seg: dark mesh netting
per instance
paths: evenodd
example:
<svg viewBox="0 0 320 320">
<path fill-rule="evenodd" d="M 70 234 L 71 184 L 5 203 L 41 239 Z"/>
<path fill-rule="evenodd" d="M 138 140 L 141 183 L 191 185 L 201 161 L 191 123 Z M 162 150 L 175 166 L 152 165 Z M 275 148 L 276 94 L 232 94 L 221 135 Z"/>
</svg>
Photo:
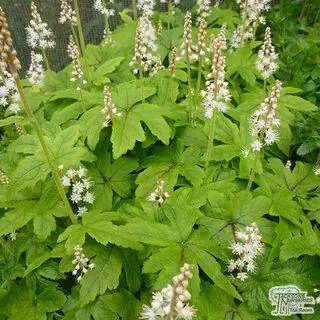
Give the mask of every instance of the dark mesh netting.
<svg viewBox="0 0 320 320">
<path fill-rule="evenodd" d="M 22 71 L 22 75 L 24 75 L 29 65 L 30 57 L 30 49 L 26 42 L 26 34 L 25 29 L 28 25 L 31 17 L 31 13 L 30 6 L 31 0 L 0 0 L 0 5 L 6 13 L 13 39 L 15 47 L 23 67 Z M 50 61 L 50 65 L 53 70 L 57 71 L 64 67 L 69 61 L 66 53 L 70 32 L 69 26 L 65 24 L 62 25 L 58 23 L 58 19 L 60 11 L 60 0 L 35 0 L 39 12 L 44 22 L 47 22 L 49 26 L 53 31 L 56 42 L 56 48 L 46 51 Z M 98 44 L 102 40 L 105 20 L 104 16 L 93 8 L 94 0 L 79 0 L 81 16 L 86 43 Z M 115 29 L 121 22 L 121 18 L 117 13 L 121 11 L 125 8 L 131 8 L 131 0 L 119 1 L 115 0 L 115 6 L 116 14 L 110 18 L 110 25 L 111 29 Z M 196 0 L 182 0 L 180 6 L 183 9 L 191 6 Z M 163 9 L 160 4 L 160 10 Z"/>
</svg>

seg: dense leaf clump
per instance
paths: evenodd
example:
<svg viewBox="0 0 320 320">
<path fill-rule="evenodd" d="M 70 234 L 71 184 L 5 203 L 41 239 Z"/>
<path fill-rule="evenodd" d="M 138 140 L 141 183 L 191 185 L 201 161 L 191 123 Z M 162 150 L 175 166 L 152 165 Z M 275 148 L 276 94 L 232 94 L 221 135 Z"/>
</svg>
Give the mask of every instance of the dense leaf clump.
<svg viewBox="0 0 320 320">
<path fill-rule="evenodd" d="M 257 68 L 257 59 L 267 59 L 262 48 L 265 27 L 238 13 L 227 0 L 222 6 L 193 8 L 184 23 L 184 14 L 177 5 L 173 16 L 170 6 L 168 12 L 155 12 L 150 18 L 145 11 L 142 21 L 125 11 L 120 14 L 124 23 L 111 33 L 108 27 L 103 44 L 82 46 L 80 26 L 76 26 L 79 12 L 71 7 L 73 20 L 71 30 L 79 35 L 78 51 L 70 65 L 56 74 L 47 66 L 44 82 L 35 85 L 11 72 L 21 99 L 21 112 L 9 108 L 1 110 L 0 195 L 0 319 L 96 319 L 159 319 L 239 320 L 274 319 L 268 293 L 273 286 L 295 285 L 314 296 L 314 289 L 320 289 L 320 232 L 319 156 L 320 136 L 318 113 L 319 91 L 319 66 L 313 65 L 319 58 L 319 24 L 308 16 L 308 8 L 302 8 L 298 24 L 283 25 L 299 8 L 290 5 L 285 13 L 283 0 L 268 12 L 267 23 L 272 29 L 273 47 L 270 28 L 265 34 L 265 45 L 276 50 L 270 61 L 278 60 L 264 77 Z M 183 286 L 182 310 L 167 301 L 167 314 L 147 318 L 144 314 L 161 310 L 151 305 L 153 292 L 171 292 L 182 280 Z M 157 34 L 154 47 L 139 40 L 141 25 L 150 21 L 150 34 Z M 156 60 L 140 61 L 144 46 L 151 54 L 156 50 Z M 189 42 L 199 34 L 200 25 L 208 25 L 196 45 Z M 315 313 L 301 319 L 319 319 L 320 308 L 315 305 Z M 240 35 L 239 45 L 231 45 L 238 31 Z M 295 38 L 296 28 L 308 37 Z M 5 64 L 7 55 L 1 52 L 1 69 Z M 249 257 L 245 257 L 239 242 L 247 248 Z M 237 262 L 237 258 L 246 260 L 246 269 Z M 188 311 L 194 314 L 189 318 L 178 315 Z M 111 11 L 103 11 L 108 20 Z M 7 75 L 0 72 L 3 82 Z M 150 69 L 143 69 L 150 62 Z"/>
</svg>

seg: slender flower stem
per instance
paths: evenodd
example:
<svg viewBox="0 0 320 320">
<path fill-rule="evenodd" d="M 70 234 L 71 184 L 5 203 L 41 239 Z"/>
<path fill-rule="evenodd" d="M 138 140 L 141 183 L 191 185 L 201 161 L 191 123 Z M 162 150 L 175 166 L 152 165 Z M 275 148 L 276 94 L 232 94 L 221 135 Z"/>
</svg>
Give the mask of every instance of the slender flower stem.
<svg viewBox="0 0 320 320">
<path fill-rule="evenodd" d="M 81 48 L 80 45 L 79 41 L 79 37 L 74 26 L 75 25 L 70 24 L 72 25 L 70 25 L 72 34 L 75 42 L 76 42 L 76 44 L 79 49 Z"/>
<path fill-rule="evenodd" d="M 76 14 L 77 22 L 78 37 L 75 37 L 75 40 L 78 46 L 78 42 L 77 40 L 79 37 L 80 46 L 80 50 L 82 58 L 83 56 L 83 61 L 82 66 L 83 64 L 84 69 L 88 82 L 90 82 L 90 74 L 85 56 L 85 42 L 83 30 L 81 20 L 80 11 L 79 7 L 78 0 L 74 0 L 74 6 Z"/>
<path fill-rule="evenodd" d="M 318 21 L 318 19 L 320 15 L 320 7 L 317 12 L 317 14 L 315 18 L 314 25 L 315 27 Z"/>
<path fill-rule="evenodd" d="M 267 81 L 268 80 L 264 79 L 264 83 L 263 87 L 264 97 L 266 97 L 266 91 Z"/>
<path fill-rule="evenodd" d="M 195 97 L 196 95 L 195 107 L 193 118 L 193 122 L 195 123 L 197 115 L 198 107 L 199 104 L 201 103 L 200 98 L 200 89 L 201 83 L 202 69 L 203 61 L 202 57 L 200 57 L 199 62 L 198 74 L 197 81 L 196 92 Z"/>
<path fill-rule="evenodd" d="M 201 78 L 202 74 L 202 70 L 203 60 L 201 56 L 199 60 L 198 74 L 197 81 L 196 94 L 197 96 L 200 94 Z"/>
<path fill-rule="evenodd" d="M 82 56 L 84 56 L 85 50 L 85 43 L 83 30 L 81 22 L 81 19 L 79 7 L 78 0 L 74 0 L 74 6 L 76 14 L 77 22 L 77 26 L 79 37 L 80 45 Z"/>
<path fill-rule="evenodd" d="M 37 120 L 34 115 L 32 110 L 27 100 L 23 90 L 19 76 L 17 72 L 13 72 L 14 79 L 23 105 L 25 111 L 37 135 L 39 140 L 53 177 L 55 183 L 61 198 L 67 211 L 72 223 L 76 223 L 76 218 L 73 212 L 65 193 L 61 184 L 59 174 L 55 165 L 51 157 L 50 152 L 47 146 L 40 126 Z"/>
<path fill-rule="evenodd" d="M 46 70 L 51 70 L 48 58 L 44 49 L 42 47 L 41 50 L 43 58 L 46 68 Z"/>
<path fill-rule="evenodd" d="M 172 17 L 172 0 L 168 0 L 168 22 L 167 29 L 169 32 L 171 23 Z"/>
<path fill-rule="evenodd" d="M 283 19 L 284 11 L 284 0 L 280 0 L 280 15 L 281 19 Z"/>
<path fill-rule="evenodd" d="M 299 20 L 300 19 L 303 17 L 308 6 L 308 0 L 305 0 L 301 11 L 299 16 Z"/>
<path fill-rule="evenodd" d="M 172 75 L 170 75 L 170 79 L 171 95 L 171 99 L 173 103 L 175 102 L 174 99 L 175 101 L 174 94 L 174 79 Z"/>
<path fill-rule="evenodd" d="M 247 18 L 248 4 L 248 0 L 245 1 L 244 10 L 243 23 L 243 27 L 241 35 L 241 39 L 240 44 L 241 42 L 241 47 L 243 46 L 244 42 L 245 25 L 245 23 Z"/>
<path fill-rule="evenodd" d="M 259 152 L 256 152 L 253 165 L 250 170 L 249 178 L 247 188 L 248 191 L 250 191 L 250 189 L 251 189 L 255 174 L 256 167 L 258 158 L 259 158 Z"/>
<path fill-rule="evenodd" d="M 140 73 L 141 87 L 141 100 L 143 104 L 145 102 L 144 95 L 144 79 L 143 72 L 142 68 L 140 68 L 140 72 L 138 73 Z"/>
<path fill-rule="evenodd" d="M 192 91 L 192 86 L 191 69 L 189 55 L 190 54 L 186 53 L 187 68 L 188 82 L 188 96 L 191 97 Z M 189 113 L 189 121 L 192 121 L 192 111 L 190 108 Z"/>
<path fill-rule="evenodd" d="M 216 123 L 216 108 L 213 112 L 212 118 L 210 120 L 210 124 L 208 142 L 207 151 L 205 155 L 205 161 L 204 168 L 207 169 L 209 165 L 210 160 L 212 153 L 214 136 Z"/>
<path fill-rule="evenodd" d="M 132 6 L 133 16 L 134 20 L 137 20 L 137 13 L 136 0 L 132 0 Z"/>
</svg>

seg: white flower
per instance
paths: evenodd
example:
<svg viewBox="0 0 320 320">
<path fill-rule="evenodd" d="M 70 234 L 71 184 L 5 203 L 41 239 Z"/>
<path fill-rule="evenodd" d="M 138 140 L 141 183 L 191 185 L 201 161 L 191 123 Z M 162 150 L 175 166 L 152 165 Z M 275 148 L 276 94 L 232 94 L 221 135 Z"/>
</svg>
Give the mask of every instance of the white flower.
<svg viewBox="0 0 320 320">
<path fill-rule="evenodd" d="M 316 176 L 320 176 L 320 166 L 316 166 L 314 169 L 314 173 Z"/>
<path fill-rule="evenodd" d="M 76 170 L 72 169 L 68 169 L 66 173 L 67 175 L 70 179 L 74 179 L 76 175 Z"/>
<path fill-rule="evenodd" d="M 256 140 L 251 143 L 251 147 L 254 153 L 255 152 L 259 152 L 262 148 L 263 145 L 262 144 L 259 140 Z"/>
<path fill-rule="evenodd" d="M 251 262 L 247 264 L 247 271 L 250 272 L 255 270 L 256 269 L 256 265 L 255 267 L 254 263 Z"/>
<path fill-rule="evenodd" d="M 9 184 L 9 180 L 6 174 L 0 169 L 0 184 Z"/>
<path fill-rule="evenodd" d="M 75 203 L 78 203 L 82 201 L 82 197 L 80 193 L 72 193 L 70 197 L 71 201 Z"/>
<path fill-rule="evenodd" d="M 82 182 L 83 185 L 85 189 L 89 189 L 92 185 L 92 181 L 91 181 L 87 179 L 83 179 Z"/>
<path fill-rule="evenodd" d="M 82 217 L 86 212 L 87 214 L 88 209 L 85 207 L 79 207 L 78 209 L 77 216 Z"/>
<path fill-rule="evenodd" d="M 256 62 L 256 66 L 258 70 L 261 74 L 264 80 L 270 77 L 276 71 L 278 67 L 276 62 L 278 56 L 275 52 L 274 46 L 272 45 L 271 34 L 271 30 L 268 26 L 265 31 L 265 38 L 264 43 L 262 47 L 259 51 L 258 54 L 258 58 Z"/>
<path fill-rule="evenodd" d="M 10 92 L 9 88 L 5 86 L 1 87 L 0 88 L 0 97 L 6 97 Z"/>
<path fill-rule="evenodd" d="M 90 192 L 86 192 L 86 193 L 83 197 L 83 201 L 84 201 L 91 204 L 94 202 L 95 198 L 94 194 Z"/>
<path fill-rule="evenodd" d="M 203 102 L 202 102 L 205 114 L 205 117 L 211 119 L 215 110 L 222 112 L 226 112 L 228 108 L 228 103 L 231 98 L 228 88 L 228 84 L 225 80 L 225 58 L 222 54 L 221 42 L 220 37 L 215 37 L 212 41 L 212 49 L 213 55 L 212 66 L 212 70 L 208 77 L 213 77 L 213 80 L 207 82 L 207 87 L 206 91 L 202 91 L 201 94 L 203 98 Z"/>
<path fill-rule="evenodd" d="M 278 134 L 275 129 L 280 125 L 280 121 L 276 118 L 276 114 L 277 102 L 280 96 L 281 86 L 282 86 L 281 82 L 277 80 L 275 85 L 272 89 L 271 95 L 265 99 L 263 103 L 259 106 L 261 107 L 253 113 L 250 119 L 250 130 L 251 134 L 255 139 L 251 145 L 253 151 L 260 151 L 263 145 L 263 140 L 266 145 L 270 145 L 274 143 L 278 138 Z"/>
<path fill-rule="evenodd" d="M 171 312 L 171 316 L 175 319 L 183 319 L 190 320 L 194 317 L 196 313 L 196 309 L 195 309 L 187 303 L 191 298 L 191 294 L 187 291 L 188 281 L 192 277 L 191 268 L 190 264 L 185 264 L 180 270 L 180 274 L 172 278 L 173 285 L 169 284 L 159 292 L 153 293 L 153 299 L 150 307 L 144 306 L 141 314 L 139 319 L 148 319 L 152 320 L 157 319 L 165 319 Z"/>
<path fill-rule="evenodd" d="M 83 79 L 84 75 L 81 64 L 80 59 L 80 53 L 76 43 L 72 35 L 70 37 L 68 46 L 67 51 L 68 55 L 72 60 L 73 68 L 72 73 L 72 77 L 70 80 L 73 82 L 77 82 L 78 84 L 82 83 L 83 84 L 87 84 L 86 80 Z M 80 87 L 78 85 L 78 87 L 80 91 Z"/>
<path fill-rule="evenodd" d="M 145 14 L 139 19 L 138 25 L 136 29 L 135 44 L 135 48 L 134 55 L 132 59 L 129 64 L 130 66 L 134 67 L 133 72 L 135 74 L 142 72 L 150 72 L 150 74 L 154 74 L 159 70 L 163 69 L 161 58 L 156 52 L 158 47 L 156 44 L 156 31 L 152 24 L 149 16 Z"/>
<path fill-rule="evenodd" d="M 115 12 L 114 9 L 110 8 L 107 7 L 106 3 L 103 3 L 102 0 L 95 0 L 94 3 L 94 9 L 95 9 L 108 18 L 111 16 L 113 16 Z M 114 1 L 112 0 L 107 0 L 108 4 L 109 5 L 114 4 Z"/>
<path fill-rule="evenodd" d="M 200 18 L 206 18 L 210 13 L 211 0 L 197 0 L 197 12 Z"/>
<path fill-rule="evenodd" d="M 77 25 L 77 21 L 76 14 L 71 5 L 69 1 L 71 0 L 59 0 L 61 1 L 60 6 L 61 10 L 59 19 L 59 23 L 64 24 L 62 23 L 68 22 L 70 25 L 75 26 Z"/>
<path fill-rule="evenodd" d="M 241 151 L 243 155 L 244 158 L 247 158 L 249 156 L 250 152 L 251 151 L 247 148 L 243 148 L 242 150 L 241 148 Z"/>
<path fill-rule="evenodd" d="M 245 272 L 240 272 L 237 274 L 237 278 L 241 280 L 241 281 L 245 281 L 248 277 L 247 273 Z"/>
<path fill-rule="evenodd" d="M 181 58 L 187 60 L 185 61 L 190 61 L 198 59 L 198 56 L 196 52 L 196 46 L 193 45 L 192 32 L 192 17 L 190 12 L 187 12 L 185 16 L 184 28 L 183 39 L 182 46 L 181 44 L 180 50 Z"/>
<path fill-rule="evenodd" d="M 160 178 L 160 179 L 157 180 L 157 182 L 155 190 L 148 196 L 147 200 L 152 201 L 156 201 L 160 204 L 162 204 L 169 196 L 168 192 L 165 192 L 164 189 L 164 180 Z"/>
<path fill-rule="evenodd" d="M 76 172 L 79 178 L 81 178 L 86 177 L 87 171 L 86 169 L 80 166 L 78 170 Z"/>
<path fill-rule="evenodd" d="M 261 237 L 257 224 L 253 223 L 246 227 L 244 231 L 236 231 L 234 235 L 237 241 L 232 244 L 230 248 L 234 254 L 238 257 L 235 261 L 234 259 L 229 260 L 228 271 L 231 272 L 237 272 L 237 278 L 241 280 L 241 281 L 245 281 L 248 277 L 247 273 L 255 271 L 256 267 L 254 260 L 258 255 L 264 253 L 264 245 L 261 241 Z"/>
<path fill-rule="evenodd" d="M 88 269 L 93 269 L 95 266 L 95 264 L 85 257 L 85 254 L 83 253 L 83 249 L 81 246 L 77 245 L 74 249 L 74 254 L 75 258 L 72 262 L 75 266 L 75 268 L 72 273 L 75 277 L 78 273 L 77 281 L 80 282 L 84 274 L 87 273 Z"/>
<path fill-rule="evenodd" d="M 108 127 L 111 122 L 113 121 L 114 117 L 118 117 L 121 116 L 121 113 L 117 111 L 117 109 L 112 100 L 110 90 L 108 86 L 104 87 L 104 107 L 101 111 L 102 114 L 105 115 L 105 120 L 103 123 L 103 127 Z"/>
<path fill-rule="evenodd" d="M 145 15 L 150 16 L 153 14 L 153 10 L 155 5 L 155 0 L 138 0 L 137 3 L 137 8 L 143 12 L 143 14 L 147 14 Z"/>
<path fill-rule="evenodd" d="M 9 238 L 11 241 L 15 241 L 17 236 L 17 233 L 15 229 L 14 231 L 13 231 L 9 234 Z"/>
<path fill-rule="evenodd" d="M 71 186 L 71 182 L 69 177 L 67 176 L 63 176 L 62 178 L 62 182 L 61 182 L 63 186 Z"/>
<path fill-rule="evenodd" d="M 156 320 L 156 315 L 152 308 L 148 307 L 150 306 L 144 305 L 143 308 L 143 310 L 140 316 L 140 319 L 145 320 Z"/>
<path fill-rule="evenodd" d="M 237 265 L 233 259 L 231 259 L 230 261 L 229 259 L 228 271 L 230 272 L 234 271 L 237 267 Z"/>
<path fill-rule="evenodd" d="M 182 309 L 178 309 L 177 314 L 178 319 L 181 318 L 181 319 L 192 320 L 196 313 L 196 309 L 192 306 L 189 306 L 187 303 Z"/>
<path fill-rule="evenodd" d="M 264 23 L 266 21 L 262 15 L 263 12 L 269 10 L 271 0 L 237 0 L 238 5 L 239 3 L 241 14 L 242 20 L 240 35 L 241 39 L 242 37 L 243 42 L 254 38 L 256 29 L 260 23 Z M 239 45 L 244 43 L 239 43 Z"/>
<path fill-rule="evenodd" d="M 20 105 L 16 103 L 13 103 L 9 105 L 8 109 L 13 112 L 16 113 L 17 113 L 21 110 L 21 106 Z"/>
<path fill-rule="evenodd" d="M 84 186 L 82 182 L 75 182 L 77 183 L 73 184 L 72 191 L 74 193 L 79 193 L 79 194 L 83 192 L 84 188 Z"/>
<path fill-rule="evenodd" d="M 33 48 L 38 48 L 45 49 L 54 47 L 55 43 L 53 39 L 53 35 L 47 24 L 43 22 L 41 17 L 34 2 L 32 0 L 31 5 L 31 14 L 32 18 L 30 21 L 29 25 L 26 29 L 27 35 L 27 41 L 29 45 Z"/>
<path fill-rule="evenodd" d="M 29 69 L 27 73 L 28 78 L 31 84 L 40 84 L 43 82 L 45 75 L 45 73 L 43 65 L 43 56 L 40 54 L 38 54 L 33 51 L 31 51 L 31 63 Z"/>
</svg>

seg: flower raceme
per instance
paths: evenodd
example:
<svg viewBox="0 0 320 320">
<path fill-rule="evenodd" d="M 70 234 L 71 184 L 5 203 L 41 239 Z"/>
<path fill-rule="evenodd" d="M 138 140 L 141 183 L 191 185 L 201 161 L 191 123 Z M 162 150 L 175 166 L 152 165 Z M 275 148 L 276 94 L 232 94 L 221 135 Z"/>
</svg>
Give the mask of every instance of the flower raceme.
<svg viewBox="0 0 320 320">
<path fill-rule="evenodd" d="M 45 71 L 43 65 L 43 58 L 42 54 L 36 53 L 33 51 L 31 51 L 31 63 L 29 69 L 27 73 L 28 78 L 31 84 L 40 84 L 43 82 L 45 75 Z"/>
<path fill-rule="evenodd" d="M 239 5 L 241 16 L 243 21 L 236 29 L 233 34 L 232 44 L 235 49 L 243 45 L 244 42 L 251 39 L 254 39 L 257 27 L 258 27 L 259 23 L 265 24 L 265 19 L 262 14 L 264 11 L 268 11 L 270 7 L 270 0 L 236 0 Z"/>
<path fill-rule="evenodd" d="M 168 192 L 166 192 L 164 187 L 165 185 L 165 183 L 163 179 L 159 178 L 157 181 L 156 187 L 154 191 L 148 196 L 147 200 L 151 201 L 155 201 L 159 203 L 160 204 L 162 204 L 169 196 Z"/>
<path fill-rule="evenodd" d="M 211 0 L 197 0 L 197 13 L 200 21 L 201 18 L 206 18 L 210 13 Z"/>
<path fill-rule="evenodd" d="M 103 123 L 103 127 L 108 127 L 115 117 L 117 117 L 121 116 L 121 113 L 117 111 L 117 109 L 115 105 L 112 100 L 110 91 L 109 87 L 105 87 L 104 90 L 104 107 L 101 111 L 101 113 L 105 116 L 105 120 Z"/>
<path fill-rule="evenodd" d="M 137 7 L 141 12 L 142 10 L 143 15 L 151 16 L 153 13 L 153 12 L 155 5 L 155 0 L 138 0 L 137 3 Z"/>
<path fill-rule="evenodd" d="M 241 13 L 242 18 L 250 23 L 253 23 L 257 21 L 261 16 L 261 15 L 264 11 L 268 11 L 270 7 L 270 0 L 236 0 L 236 1 L 239 6 Z"/>
<path fill-rule="evenodd" d="M 183 37 L 183 41 L 180 50 L 181 54 L 181 58 L 186 60 L 187 61 L 197 60 L 197 55 L 195 51 L 195 46 L 193 45 L 192 34 L 192 17 L 190 12 L 187 12 L 185 16 L 184 28 Z"/>
<path fill-rule="evenodd" d="M 75 265 L 75 267 L 72 273 L 75 276 L 77 276 L 77 281 L 80 282 L 84 274 L 86 274 L 89 270 L 94 268 L 95 264 L 88 259 L 83 252 L 83 248 L 78 245 L 74 247 L 74 259 L 71 264 Z"/>
<path fill-rule="evenodd" d="M 181 2 L 181 0 L 175 0 L 173 1 L 174 5 L 179 5 Z M 165 4 L 169 1 L 167 0 L 160 0 L 160 3 Z"/>
<path fill-rule="evenodd" d="M 231 245 L 232 253 L 238 257 L 229 261 L 228 270 L 230 272 L 236 272 L 238 280 L 245 281 L 248 277 L 248 272 L 252 272 L 256 269 L 255 260 L 256 257 L 264 252 L 264 245 L 261 241 L 261 237 L 260 232 L 256 224 L 253 223 L 246 227 L 245 231 L 235 231 L 235 237 L 236 241 Z"/>
<path fill-rule="evenodd" d="M 199 21 L 198 32 L 198 36 L 196 50 L 198 57 L 199 61 L 200 59 L 204 59 L 207 51 L 208 51 L 206 45 L 205 41 L 207 33 L 206 28 L 207 28 L 207 24 L 205 20 L 206 19 L 200 18 Z"/>
<path fill-rule="evenodd" d="M 179 60 L 179 57 L 177 55 L 177 49 L 174 47 L 173 47 L 170 55 L 169 66 L 169 70 L 171 77 L 174 77 L 175 75 L 176 69 L 176 65 Z"/>
<path fill-rule="evenodd" d="M 223 112 L 227 110 L 229 102 L 231 98 L 228 88 L 228 84 L 225 80 L 225 58 L 222 53 L 221 42 L 219 37 L 214 37 L 212 40 L 212 49 L 213 53 L 212 70 L 208 77 L 214 79 L 207 81 L 207 86 L 206 91 L 202 91 L 201 94 L 203 98 L 203 105 L 205 117 L 211 119 L 215 110 Z"/>
<path fill-rule="evenodd" d="M 43 22 L 42 19 L 34 2 L 32 0 L 31 5 L 31 15 L 32 17 L 30 21 L 29 25 L 26 29 L 27 35 L 27 41 L 30 47 L 35 48 L 45 49 L 50 48 L 54 48 L 55 42 L 53 39 L 53 34 L 47 23 Z"/>
<path fill-rule="evenodd" d="M 84 84 L 88 83 L 83 79 L 84 75 L 81 64 L 80 59 L 80 53 L 77 44 L 76 44 L 72 35 L 70 35 L 69 43 L 68 45 L 67 52 L 70 59 L 71 57 L 73 65 L 72 76 L 70 80 L 77 83 L 78 85 L 77 90 L 80 90 L 80 83 Z"/>
<path fill-rule="evenodd" d="M 0 6 L 0 76 L 2 77 L 3 71 L 10 67 L 11 74 L 12 73 L 21 69 L 21 65 L 19 60 L 17 56 L 17 52 L 13 46 L 13 42 L 11 36 L 5 14 Z"/>
<path fill-rule="evenodd" d="M 9 184 L 9 180 L 6 174 L 0 169 L 0 184 Z"/>
<path fill-rule="evenodd" d="M 274 143 L 278 138 L 276 128 L 280 126 L 280 120 L 276 117 L 276 113 L 277 103 L 280 95 L 282 84 L 278 79 L 275 84 L 269 97 L 267 97 L 261 105 L 260 108 L 253 113 L 249 121 L 250 123 L 250 130 L 251 136 L 255 138 L 255 139 L 251 144 L 252 151 L 259 152 L 263 146 L 263 144 L 270 145 Z"/>
<path fill-rule="evenodd" d="M 105 3 L 101 0 L 95 0 L 94 5 L 94 9 L 95 9 L 105 16 L 106 21 L 105 23 L 105 27 L 103 33 L 104 45 L 109 45 L 113 44 L 112 32 L 111 32 L 108 19 L 112 16 L 116 15 L 115 14 L 115 9 L 110 6 L 114 6 L 114 0 L 109 0 L 107 5 L 106 3 Z"/>
<path fill-rule="evenodd" d="M 94 193 L 89 189 L 93 186 L 93 182 L 87 176 L 87 170 L 81 167 L 80 166 L 78 170 L 72 169 L 68 169 L 65 175 L 61 178 L 61 182 L 64 187 L 71 187 L 71 191 L 70 200 L 77 205 L 77 216 L 80 217 L 88 211 L 87 204 L 93 204 L 95 197 Z"/>
<path fill-rule="evenodd" d="M 8 26 L 5 14 L 0 7 L 0 105 L 7 108 L 14 113 L 18 113 L 21 109 L 21 103 L 20 99 L 13 76 L 21 69 L 21 65 L 17 55 L 16 51 L 13 46 L 11 35 L 8 29 Z"/>
<path fill-rule="evenodd" d="M 66 22 L 73 26 L 76 26 L 77 24 L 77 20 L 75 11 L 72 7 L 70 3 L 70 0 L 61 0 L 60 5 L 61 10 L 60 12 L 59 23 L 63 24 Z"/>
<path fill-rule="evenodd" d="M 108 8 L 106 4 L 101 0 L 95 0 L 94 3 L 94 9 L 95 9 L 105 16 L 109 18 L 109 17 L 114 16 L 115 12 L 116 11 L 112 8 Z M 108 3 L 111 4 L 109 5 L 114 4 L 114 0 L 109 0 Z"/>
<path fill-rule="evenodd" d="M 168 285 L 163 289 L 159 292 L 153 293 L 153 299 L 150 307 L 145 305 L 139 319 L 149 320 L 162 319 L 182 319 L 191 320 L 196 314 L 196 309 L 188 304 L 188 302 L 191 298 L 191 296 L 187 289 L 188 285 L 188 281 L 192 278 L 191 265 L 185 263 L 181 269 L 180 267 L 180 274 L 172 278 L 172 285 Z"/>
<path fill-rule="evenodd" d="M 265 31 L 264 43 L 258 53 L 258 58 L 256 62 L 256 66 L 258 70 L 261 74 L 263 79 L 265 80 L 269 78 L 276 71 L 278 67 L 276 62 L 278 56 L 275 52 L 275 48 L 272 44 L 271 34 L 271 30 L 268 26 Z"/>
<path fill-rule="evenodd" d="M 16 114 L 21 110 L 21 103 L 19 94 L 18 94 L 14 79 L 11 73 L 4 69 L 3 70 L 1 64 L 0 66 L 0 106 L 6 107 L 12 112 Z"/>
<path fill-rule="evenodd" d="M 160 56 L 156 54 L 157 49 L 156 40 L 156 31 L 152 24 L 150 19 L 148 15 L 144 14 L 140 19 L 136 30 L 135 43 L 135 48 L 134 55 L 129 65 L 134 67 L 133 72 L 135 75 L 139 72 L 149 72 L 154 75 L 158 71 L 163 68 L 162 65 Z"/>
</svg>

